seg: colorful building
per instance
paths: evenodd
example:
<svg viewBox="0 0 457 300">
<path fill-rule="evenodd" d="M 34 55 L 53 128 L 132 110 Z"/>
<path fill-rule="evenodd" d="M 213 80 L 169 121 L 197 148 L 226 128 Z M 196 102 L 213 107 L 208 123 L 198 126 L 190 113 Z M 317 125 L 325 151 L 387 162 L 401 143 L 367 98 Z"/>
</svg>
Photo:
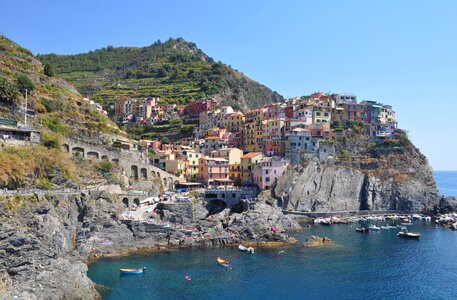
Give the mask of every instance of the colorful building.
<svg viewBox="0 0 457 300">
<path fill-rule="evenodd" d="M 278 178 L 283 174 L 290 163 L 288 159 L 283 158 L 279 157 L 266 157 L 254 164 L 253 169 L 253 173 L 254 183 L 258 186 L 260 190 L 267 190 L 271 188 L 277 178 Z"/>
<path fill-rule="evenodd" d="M 253 166 L 263 158 L 263 153 L 259 152 L 251 152 L 241 157 L 241 180 L 243 184 L 252 184 L 254 183 L 253 178 Z"/>
<path fill-rule="evenodd" d="M 232 181 L 229 178 L 229 167 L 228 160 L 221 158 L 203 157 L 199 159 L 199 172 L 198 176 L 199 180 L 209 186 L 214 185 L 226 185 Z"/>
</svg>

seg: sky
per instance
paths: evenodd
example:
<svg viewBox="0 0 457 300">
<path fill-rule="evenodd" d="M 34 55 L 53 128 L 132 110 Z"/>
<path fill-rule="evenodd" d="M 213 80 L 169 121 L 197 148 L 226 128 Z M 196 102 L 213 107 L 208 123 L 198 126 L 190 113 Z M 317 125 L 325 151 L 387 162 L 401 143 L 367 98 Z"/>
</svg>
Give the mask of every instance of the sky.
<svg viewBox="0 0 457 300">
<path fill-rule="evenodd" d="M 305 95 L 318 91 L 356 94 L 359 100 L 373 100 L 392 105 L 397 113 L 399 127 L 407 130 L 412 141 L 428 158 L 434 170 L 457 170 L 457 138 L 455 121 L 457 110 L 457 0 L 394 0 L 372 1 L 361 0 L 279 1 L 256 0 L 204 1 L 169 0 L 165 1 L 109 1 L 97 0 L 61 1 L 0 0 L 1 21 L 0 32 L 35 54 L 43 53 L 71 54 L 85 52 L 110 45 L 117 46 L 147 46 L 159 39 L 163 41 L 171 37 L 182 37 L 194 43 L 208 55 L 229 65 L 286 97 Z"/>
</svg>

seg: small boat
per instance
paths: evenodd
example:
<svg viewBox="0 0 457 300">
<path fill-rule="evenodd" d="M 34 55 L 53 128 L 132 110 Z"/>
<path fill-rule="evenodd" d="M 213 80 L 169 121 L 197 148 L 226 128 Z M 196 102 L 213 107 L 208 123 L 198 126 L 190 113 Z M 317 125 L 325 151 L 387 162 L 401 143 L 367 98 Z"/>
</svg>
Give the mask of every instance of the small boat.
<svg viewBox="0 0 457 300">
<path fill-rule="evenodd" d="M 388 227 L 390 229 L 395 229 L 398 227 L 389 225 L 385 227 Z"/>
<path fill-rule="evenodd" d="M 372 230 L 379 231 L 381 228 L 375 225 L 372 225 L 368 227 L 370 228 L 368 229 Z"/>
<path fill-rule="evenodd" d="M 331 220 L 327 219 L 325 219 L 320 222 L 321 225 L 330 226 L 332 224 Z"/>
<path fill-rule="evenodd" d="M 365 233 L 369 233 L 369 230 L 371 229 L 367 228 L 356 228 L 354 229 L 358 232 Z"/>
<path fill-rule="evenodd" d="M 254 254 L 254 248 L 253 247 L 249 247 L 248 249 L 247 247 L 247 251 L 251 254 Z"/>
<path fill-rule="evenodd" d="M 410 222 L 407 222 L 409 223 L 404 222 L 399 223 L 403 226 L 410 226 L 414 224 Z"/>
<path fill-rule="evenodd" d="M 238 247 L 239 251 L 244 252 L 248 251 L 248 248 L 242 245 L 239 245 Z"/>
<path fill-rule="evenodd" d="M 218 264 L 225 267 L 229 267 L 229 262 L 226 260 L 222 258 L 218 257 L 217 256 L 217 260 L 216 258 Z"/>
<path fill-rule="evenodd" d="M 397 235 L 401 237 L 409 238 L 414 239 L 419 239 L 421 235 L 420 233 L 416 233 L 404 231 L 400 231 Z"/>
<path fill-rule="evenodd" d="M 144 268 L 121 268 L 119 269 L 122 275 L 123 274 L 142 274 L 146 269 L 146 267 L 142 267 Z"/>
<path fill-rule="evenodd" d="M 391 229 L 390 226 L 381 226 L 380 228 L 382 229 L 389 230 Z"/>
</svg>

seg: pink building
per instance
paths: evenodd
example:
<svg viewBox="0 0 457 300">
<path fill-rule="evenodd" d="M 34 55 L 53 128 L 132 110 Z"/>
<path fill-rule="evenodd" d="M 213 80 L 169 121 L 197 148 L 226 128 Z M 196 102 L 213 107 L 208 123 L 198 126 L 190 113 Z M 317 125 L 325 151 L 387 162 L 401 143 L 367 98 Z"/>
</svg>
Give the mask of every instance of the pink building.
<svg viewBox="0 0 457 300">
<path fill-rule="evenodd" d="M 229 178 L 229 160 L 221 158 L 215 158 L 203 157 L 199 159 L 199 168 L 198 177 L 200 181 L 208 185 L 226 185 L 232 181 Z"/>
<path fill-rule="evenodd" d="M 280 177 L 285 171 L 290 162 L 287 158 L 273 157 L 265 157 L 254 165 L 253 170 L 254 183 L 262 190 L 269 190 L 275 181 L 275 179 Z"/>
</svg>

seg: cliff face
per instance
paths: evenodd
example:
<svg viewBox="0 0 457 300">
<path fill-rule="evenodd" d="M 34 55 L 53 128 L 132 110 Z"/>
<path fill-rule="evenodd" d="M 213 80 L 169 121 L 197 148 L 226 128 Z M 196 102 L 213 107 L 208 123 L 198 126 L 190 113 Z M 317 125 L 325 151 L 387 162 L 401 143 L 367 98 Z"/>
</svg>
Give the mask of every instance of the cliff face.
<svg viewBox="0 0 457 300">
<path fill-rule="evenodd" d="M 284 208 L 296 210 L 321 212 L 330 211 L 363 210 L 387 210 L 422 211 L 429 209 L 438 204 L 440 199 L 432 173 L 431 169 L 426 160 L 419 156 L 395 155 L 394 157 L 372 160 L 368 163 L 348 164 L 337 164 L 330 162 L 323 164 L 311 161 L 304 165 L 291 167 L 278 182 L 276 194 L 283 199 Z"/>
</svg>

